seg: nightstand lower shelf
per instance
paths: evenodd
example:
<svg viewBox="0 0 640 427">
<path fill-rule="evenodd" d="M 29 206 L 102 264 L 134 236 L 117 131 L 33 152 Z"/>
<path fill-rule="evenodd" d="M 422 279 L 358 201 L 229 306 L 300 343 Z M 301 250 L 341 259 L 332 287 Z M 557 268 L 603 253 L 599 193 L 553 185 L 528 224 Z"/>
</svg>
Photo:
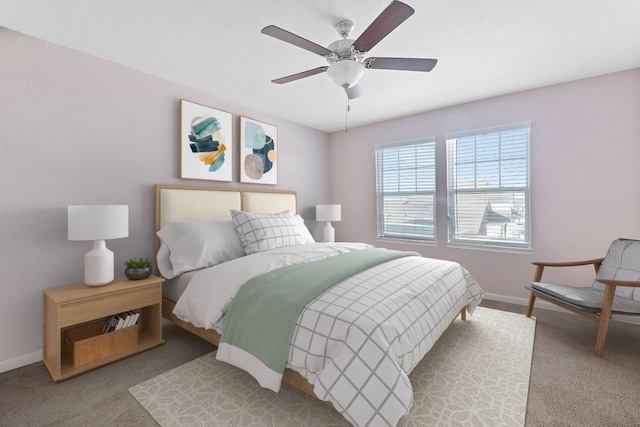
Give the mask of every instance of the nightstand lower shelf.
<svg viewBox="0 0 640 427">
<path fill-rule="evenodd" d="M 63 380 L 80 374 L 111 363 L 157 346 L 164 343 L 164 339 L 159 340 L 155 339 L 147 334 L 141 333 L 140 342 L 136 348 L 118 353 L 112 355 L 83 365 L 75 368 L 64 354 L 61 359 L 60 374 L 57 378 L 51 377 L 56 381 Z M 52 369 L 46 360 L 45 365 L 51 373 Z"/>
</svg>

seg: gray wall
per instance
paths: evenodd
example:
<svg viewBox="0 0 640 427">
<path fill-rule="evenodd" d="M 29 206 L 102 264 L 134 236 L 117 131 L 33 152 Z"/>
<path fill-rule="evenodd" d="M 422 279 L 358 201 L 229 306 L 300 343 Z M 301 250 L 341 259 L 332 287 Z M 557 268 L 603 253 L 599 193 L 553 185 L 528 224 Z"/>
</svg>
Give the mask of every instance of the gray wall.
<svg viewBox="0 0 640 427">
<path fill-rule="evenodd" d="M 531 261 L 591 259 L 604 256 L 611 241 L 619 237 L 640 238 L 640 167 L 640 68 L 621 72 L 483 100 L 383 122 L 330 134 L 331 189 L 332 203 L 342 203 L 342 221 L 334 223 L 337 238 L 417 251 L 425 256 L 454 260 L 465 266 L 493 298 L 522 303 L 528 294 L 523 287 L 531 281 L 534 271 Z M 512 124 L 531 120 L 532 253 L 495 252 L 456 248 L 447 246 L 445 134 Z M 437 182 L 437 245 L 395 244 L 376 240 L 376 210 L 374 144 L 407 140 L 436 136 Z M 545 271 L 545 278 L 590 286 L 593 276 L 593 267 Z"/>
<path fill-rule="evenodd" d="M 0 371 L 36 360 L 42 347 L 42 290 L 83 280 L 83 255 L 92 248 L 90 242 L 67 241 L 66 206 L 72 204 L 128 204 L 130 211 L 129 238 L 107 241 L 107 245 L 115 254 L 116 275 L 122 274 L 124 260 L 136 256 L 153 257 L 154 183 L 223 186 L 238 186 L 238 161 L 234 166 L 234 183 L 179 179 L 179 102 L 181 98 L 234 113 L 234 142 L 230 145 L 237 153 L 240 115 L 279 126 L 279 173 L 277 186 L 252 185 L 256 188 L 278 188 L 298 191 L 300 212 L 316 233 L 314 204 L 328 202 L 328 135 L 324 133 L 182 86 L 115 64 L 29 37 L 0 27 L 0 204 L 0 275 L 2 294 L 0 301 Z"/>
</svg>

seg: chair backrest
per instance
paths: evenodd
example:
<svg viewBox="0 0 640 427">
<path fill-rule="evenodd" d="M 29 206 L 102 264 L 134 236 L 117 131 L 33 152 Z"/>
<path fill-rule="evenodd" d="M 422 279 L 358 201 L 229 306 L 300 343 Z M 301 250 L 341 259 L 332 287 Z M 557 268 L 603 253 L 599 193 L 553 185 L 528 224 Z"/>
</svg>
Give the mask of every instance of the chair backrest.
<svg viewBox="0 0 640 427">
<path fill-rule="evenodd" d="M 597 277 L 601 278 L 618 280 L 635 281 L 640 280 L 640 241 L 636 240 L 619 238 L 613 241 L 598 271 Z M 616 295 L 637 301 L 640 301 L 640 288 L 618 286 L 616 289 Z M 594 281 L 593 287 L 602 290 L 606 287 L 601 283 Z"/>
</svg>

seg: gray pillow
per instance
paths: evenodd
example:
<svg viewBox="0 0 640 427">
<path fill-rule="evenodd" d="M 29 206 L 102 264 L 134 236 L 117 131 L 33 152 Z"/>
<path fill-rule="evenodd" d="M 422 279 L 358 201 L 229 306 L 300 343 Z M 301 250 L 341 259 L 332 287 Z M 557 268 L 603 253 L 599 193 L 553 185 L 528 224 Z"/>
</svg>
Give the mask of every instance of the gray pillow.
<svg viewBox="0 0 640 427">
<path fill-rule="evenodd" d="M 157 264 L 161 274 L 166 278 L 175 277 L 185 272 L 219 264 L 246 255 L 231 219 L 212 221 L 199 221 L 171 222 L 156 233 L 161 241 L 161 247 L 157 255 Z"/>
</svg>

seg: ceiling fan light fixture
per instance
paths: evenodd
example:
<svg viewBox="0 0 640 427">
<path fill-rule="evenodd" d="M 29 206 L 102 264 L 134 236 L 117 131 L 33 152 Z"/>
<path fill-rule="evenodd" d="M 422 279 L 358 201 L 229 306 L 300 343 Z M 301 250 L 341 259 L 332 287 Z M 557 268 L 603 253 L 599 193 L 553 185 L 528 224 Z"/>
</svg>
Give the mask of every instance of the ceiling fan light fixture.
<svg viewBox="0 0 640 427">
<path fill-rule="evenodd" d="M 329 77 L 333 80 L 335 84 L 342 88 L 346 89 L 351 87 L 358 83 L 358 82 L 364 73 L 364 67 L 362 63 L 350 60 L 344 60 L 332 64 L 327 71 Z"/>
</svg>

